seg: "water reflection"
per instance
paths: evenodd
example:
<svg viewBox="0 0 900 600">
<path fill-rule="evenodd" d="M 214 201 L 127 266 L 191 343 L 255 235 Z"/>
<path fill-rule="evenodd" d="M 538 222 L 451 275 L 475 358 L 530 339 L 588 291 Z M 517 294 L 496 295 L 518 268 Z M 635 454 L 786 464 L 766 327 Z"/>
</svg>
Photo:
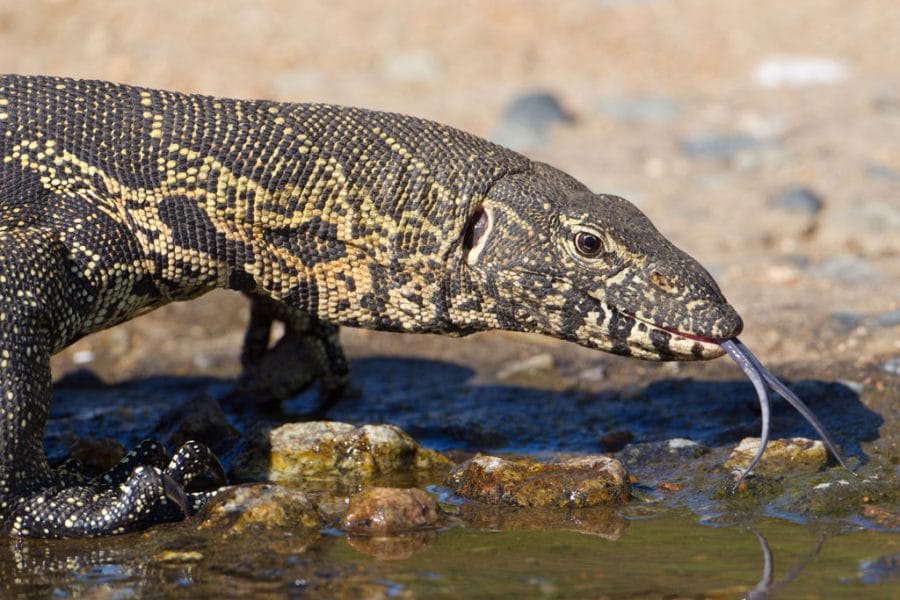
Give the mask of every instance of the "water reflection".
<svg viewBox="0 0 900 600">
<path fill-rule="evenodd" d="M 811 551 L 806 554 L 789 569 L 784 576 L 776 582 L 773 582 L 774 562 L 773 555 L 767 540 L 761 533 L 754 529 L 753 532 L 759 543 L 763 558 L 763 567 L 762 576 L 757 586 L 744 597 L 747 600 L 765 600 L 771 597 L 782 588 L 792 581 L 804 570 L 811 560 L 819 554 L 827 538 L 823 535 L 817 538 Z"/>
</svg>

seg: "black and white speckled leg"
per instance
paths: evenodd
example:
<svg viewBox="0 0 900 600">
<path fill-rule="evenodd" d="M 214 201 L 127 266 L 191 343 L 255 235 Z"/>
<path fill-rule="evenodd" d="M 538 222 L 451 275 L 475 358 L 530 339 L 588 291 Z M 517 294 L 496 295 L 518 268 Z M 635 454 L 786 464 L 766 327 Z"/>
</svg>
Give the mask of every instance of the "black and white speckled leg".
<svg viewBox="0 0 900 600">
<path fill-rule="evenodd" d="M 205 446 L 196 442 L 187 442 L 169 460 L 160 444 L 146 440 L 108 472 L 94 480 L 82 480 L 75 483 L 50 485 L 20 502 L 11 521 L 12 535 L 53 538 L 60 537 L 93 537 L 142 529 L 152 524 L 177 520 L 194 513 L 217 492 L 186 493 L 184 487 L 200 474 L 209 473 L 221 484 L 225 483 L 224 470 L 215 455 Z"/>
</svg>

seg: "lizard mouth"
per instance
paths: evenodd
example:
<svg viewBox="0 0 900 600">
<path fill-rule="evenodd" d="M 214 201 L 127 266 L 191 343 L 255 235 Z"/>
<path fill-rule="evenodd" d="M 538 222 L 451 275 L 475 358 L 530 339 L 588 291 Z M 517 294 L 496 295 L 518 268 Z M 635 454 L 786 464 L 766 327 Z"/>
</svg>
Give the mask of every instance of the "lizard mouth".
<svg viewBox="0 0 900 600">
<path fill-rule="evenodd" d="M 640 327 L 636 328 L 628 341 L 646 351 L 652 351 L 654 355 L 665 359 L 686 360 L 706 360 L 715 358 L 725 355 L 725 351 L 720 344 L 725 340 L 702 336 L 659 325 L 643 319 L 627 312 L 619 311 L 624 315 L 643 325 L 646 331 L 642 331 Z"/>
</svg>

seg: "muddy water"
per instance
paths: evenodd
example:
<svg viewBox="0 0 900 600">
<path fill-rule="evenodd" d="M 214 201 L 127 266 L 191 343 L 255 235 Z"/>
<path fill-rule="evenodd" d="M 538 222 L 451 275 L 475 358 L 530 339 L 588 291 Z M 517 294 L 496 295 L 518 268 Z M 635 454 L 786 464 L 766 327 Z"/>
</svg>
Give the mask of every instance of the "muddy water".
<svg viewBox="0 0 900 600">
<path fill-rule="evenodd" d="M 376 483 L 424 487 L 439 499 L 448 516 L 444 529 L 389 539 L 349 537 L 327 525 L 319 531 L 291 530 L 224 539 L 200 533 L 195 519 L 137 534 L 96 541 L 9 542 L 0 556 L 0 583 L 5 594 L 101 597 L 318 595 L 342 597 L 523 597 L 695 598 L 786 597 L 896 598 L 900 590 L 900 540 L 898 536 L 896 464 L 898 378 L 875 365 L 773 365 L 830 429 L 857 472 L 856 477 L 835 466 L 813 472 L 756 478 L 742 495 L 728 493 L 729 473 L 722 465 L 741 438 L 759 434 L 759 416 L 753 389 L 727 362 L 676 367 L 610 359 L 581 363 L 579 357 L 526 344 L 511 355 L 495 352 L 489 337 L 457 357 L 409 358 L 397 355 L 361 356 L 353 361 L 353 382 L 347 397 L 329 417 L 357 423 L 397 423 L 424 445 L 444 451 L 457 462 L 479 451 L 493 454 L 559 457 L 607 451 L 625 463 L 634 481 L 635 499 L 623 507 L 571 511 L 485 507 L 462 502 L 441 486 L 443 472 Z M 112 436 L 127 447 L 151 435 L 162 412 L 203 393 L 218 398 L 229 392 L 231 380 L 195 377 L 155 377 L 108 385 L 83 374 L 59 381 L 45 443 L 52 460 L 63 460 L 74 439 Z M 262 421 L 295 421 L 315 403 L 313 390 L 287 401 L 280 411 L 229 412 L 228 417 L 241 431 Z M 773 437 L 815 436 L 807 424 L 782 403 L 775 404 Z M 296 485 L 325 505 L 369 483 L 320 482 Z"/>
</svg>

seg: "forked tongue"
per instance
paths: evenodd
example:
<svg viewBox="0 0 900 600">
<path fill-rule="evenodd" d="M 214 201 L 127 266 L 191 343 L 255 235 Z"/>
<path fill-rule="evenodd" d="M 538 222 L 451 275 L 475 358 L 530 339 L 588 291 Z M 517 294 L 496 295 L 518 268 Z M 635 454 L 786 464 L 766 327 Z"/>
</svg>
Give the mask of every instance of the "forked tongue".
<svg viewBox="0 0 900 600">
<path fill-rule="evenodd" d="M 765 385 L 766 383 L 800 413 L 819 435 L 830 452 L 845 469 L 850 470 L 834 444 L 828 432 L 811 410 L 786 386 L 765 368 L 743 343 L 735 337 L 718 343 L 744 372 L 751 381 L 757 393 L 760 405 L 762 426 L 759 448 L 747 467 L 741 472 L 735 484 L 735 490 L 762 458 L 768 442 L 770 423 L 770 411 L 769 400 Z"/>
</svg>

